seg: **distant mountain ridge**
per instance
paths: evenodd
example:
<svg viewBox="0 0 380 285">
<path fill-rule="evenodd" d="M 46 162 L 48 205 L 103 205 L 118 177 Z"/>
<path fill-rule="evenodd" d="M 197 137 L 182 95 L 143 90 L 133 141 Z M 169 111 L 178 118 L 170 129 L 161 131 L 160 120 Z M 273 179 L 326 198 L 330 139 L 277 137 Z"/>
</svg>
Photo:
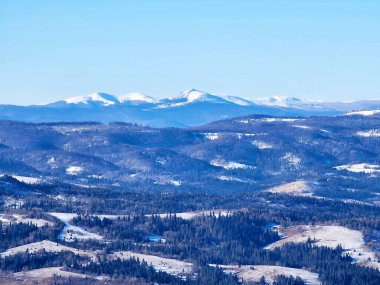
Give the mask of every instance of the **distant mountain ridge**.
<svg viewBox="0 0 380 285">
<path fill-rule="evenodd" d="M 380 100 L 364 100 L 353 102 L 323 102 L 302 100 L 298 98 L 277 96 L 265 98 L 249 99 L 233 96 L 217 95 L 194 89 L 185 91 L 174 97 L 165 98 L 159 100 L 141 93 L 130 93 L 125 95 L 117 96 L 101 92 L 83 96 L 72 97 L 44 105 L 21 106 L 7 105 L 0 105 L 0 120 L 14 120 L 38 123 L 43 122 L 68 122 L 95 121 L 104 123 L 117 122 L 135 123 L 157 127 L 187 127 L 205 124 L 217 120 L 253 114 L 260 114 L 276 116 L 306 117 L 317 115 L 330 116 L 355 111 L 365 111 L 380 110 Z"/>
</svg>

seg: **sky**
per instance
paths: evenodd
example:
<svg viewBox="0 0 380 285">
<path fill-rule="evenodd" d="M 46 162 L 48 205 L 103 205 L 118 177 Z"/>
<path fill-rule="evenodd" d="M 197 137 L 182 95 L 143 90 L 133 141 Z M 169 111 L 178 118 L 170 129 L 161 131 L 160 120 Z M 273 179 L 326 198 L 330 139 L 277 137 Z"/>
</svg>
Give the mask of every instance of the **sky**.
<svg viewBox="0 0 380 285">
<path fill-rule="evenodd" d="M 157 98 L 173 96 L 186 89 L 194 88 L 216 94 L 233 95 L 248 98 L 279 96 L 287 96 L 326 101 L 372 99 L 380 99 L 380 0 L 320 0 L 316 1 L 294 0 L 181 0 L 67 0 L 63 1 L 39 0 L 0 0 L 0 104 L 18 104 L 23 105 L 56 101 L 67 97 L 80 96 L 99 91 L 117 95 L 138 92 Z"/>
</svg>

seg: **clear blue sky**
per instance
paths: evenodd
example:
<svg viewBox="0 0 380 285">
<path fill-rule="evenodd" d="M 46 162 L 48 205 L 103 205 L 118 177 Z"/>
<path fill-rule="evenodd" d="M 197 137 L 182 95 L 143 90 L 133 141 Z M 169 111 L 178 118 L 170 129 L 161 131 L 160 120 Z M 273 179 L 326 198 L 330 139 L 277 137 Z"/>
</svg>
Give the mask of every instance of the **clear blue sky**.
<svg viewBox="0 0 380 285">
<path fill-rule="evenodd" d="M 240 96 L 249 98 L 280 95 L 325 100 L 380 99 L 380 0 L 374 0 L 309 0 L 217 0 L 171 0 L 132 1 L 124 0 L 0 0 L 0 103 L 26 104 L 48 102 L 67 97 L 83 95 L 96 91 L 103 91 L 118 95 L 138 91 L 157 98 L 172 96 L 185 89 L 195 88 L 211 92 Z"/>
</svg>

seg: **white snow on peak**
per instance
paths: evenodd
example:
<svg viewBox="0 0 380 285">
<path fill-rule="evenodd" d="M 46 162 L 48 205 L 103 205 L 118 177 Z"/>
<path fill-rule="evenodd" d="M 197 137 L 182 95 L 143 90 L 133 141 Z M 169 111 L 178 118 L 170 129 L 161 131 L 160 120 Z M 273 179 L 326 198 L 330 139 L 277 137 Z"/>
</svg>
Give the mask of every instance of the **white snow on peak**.
<svg viewBox="0 0 380 285">
<path fill-rule="evenodd" d="M 118 99 L 120 103 L 131 102 L 144 102 L 153 104 L 158 102 L 159 101 L 149 96 L 137 92 L 133 92 L 125 95 L 119 96 L 116 98 Z"/>
<path fill-rule="evenodd" d="M 183 92 L 176 98 L 183 98 L 187 99 L 188 102 L 201 101 L 206 101 L 209 96 L 209 94 L 205 92 L 194 89 L 190 89 Z"/>
<path fill-rule="evenodd" d="M 71 104 L 88 104 L 92 102 L 100 103 L 104 106 L 114 105 L 115 104 L 119 102 L 117 98 L 114 96 L 109 94 L 103 93 L 92 93 L 92 94 L 84 96 L 72 97 L 64 100 L 66 103 Z"/>
<path fill-rule="evenodd" d="M 262 105 L 274 106 L 287 107 L 289 106 L 302 104 L 303 101 L 301 99 L 293 97 L 281 96 L 275 96 L 273 97 L 265 97 L 254 99 L 253 102 Z"/>
<path fill-rule="evenodd" d="M 208 101 L 215 102 L 222 102 L 226 103 L 228 102 L 243 106 L 253 105 L 253 102 L 249 101 L 249 100 L 234 96 L 224 95 L 217 95 L 208 93 L 195 89 L 188 89 L 190 90 L 183 91 L 178 97 L 174 97 L 170 98 L 171 100 L 186 99 L 186 103 L 197 102 L 204 102 Z"/>
<path fill-rule="evenodd" d="M 234 96 L 219 96 L 224 99 L 226 99 L 225 100 L 238 105 L 245 106 L 249 106 L 255 104 L 249 100 L 242 98 Z"/>
<path fill-rule="evenodd" d="M 371 116 L 377 114 L 379 114 L 380 112 L 380 110 L 370 110 L 366 111 L 356 111 L 347 113 L 346 115 L 354 115 Z"/>
<path fill-rule="evenodd" d="M 259 105 L 271 106 L 280 107 L 300 109 L 311 110 L 330 110 L 330 108 L 329 107 L 325 105 L 325 103 L 319 101 L 303 100 L 298 98 L 285 96 L 276 96 L 272 97 L 266 97 L 253 99 L 252 102 Z"/>
</svg>

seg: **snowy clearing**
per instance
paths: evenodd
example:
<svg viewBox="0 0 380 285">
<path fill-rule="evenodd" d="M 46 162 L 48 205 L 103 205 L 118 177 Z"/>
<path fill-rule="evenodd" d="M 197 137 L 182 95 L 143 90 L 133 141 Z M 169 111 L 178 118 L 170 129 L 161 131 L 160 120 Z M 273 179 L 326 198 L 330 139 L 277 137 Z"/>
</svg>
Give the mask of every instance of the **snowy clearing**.
<svg viewBox="0 0 380 285">
<path fill-rule="evenodd" d="M 266 191 L 270 193 L 281 194 L 286 194 L 296 196 L 312 196 L 313 193 L 310 186 L 308 182 L 304 180 L 300 180 L 293 182 L 279 185 L 271 188 L 267 190 Z"/>
<path fill-rule="evenodd" d="M 93 278 L 89 275 L 88 275 L 77 273 L 66 271 L 64 271 L 62 267 L 46 267 L 48 268 L 43 268 L 27 271 L 23 271 L 14 273 L 13 276 L 17 278 L 18 279 L 26 279 L 29 281 L 30 279 L 34 279 L 34 281 L 45 279 L 54 278 L 52 277 L 58 276 L 66 278 L 70 277 L 75 278 Z M 102 277 L 96 277 L 96 279 L 100 280 L 104 280 L 103 279 Z"/>
<path fill-rule="evenodd" d="M 333 167 L 336 169 L 340 171 L 341 170 L 346 170 L 351 172 L 360 173 L 370 174 L 373 173 L 379 173 L 380 171 L 380 166 L 375 164 L 372 164 L 363 163 L 359 164 L 350 164 Z"/>
<path fill-rule="evenodd" d="M 172 185 L 178 187 L 182 185 L 182 181 L 176 180 L 172 178 L 165 176 L 159 176 L 156 181 L 153 182 L 153 184 L 162 185 Z"/>
<path fill-rule="evenodd" d="M 217 140 L 219 137 L 219 133 L 204 133 L 205 137 L 210 140 Z"/>
<path fill-rule="evenodd" d="M 158 216 L 162 218 L 167 218 L 167 217 L 176 215 L 177 218 L 182 218 L 180 219 L 188 220 L 196 218 L 202 216 L 208 216 L 213 215 L 217 217 L 220 216 L 228 216 L 232 214 L 232 212 L 227 210 L 208 210 L 204 211 L 185 212 L 177 213 L 168 213 L 154 214 L 155 217 L 156 216 Z M 146 215 L 148 218 L 154 215 Z"/>
<path fill-rule="evenodd" d="M 296 167 L 300 165 L 301 161 L 301 158 L 300 158 L 293 154 L 289 152 L 287 152 L 282 158 L 282 160 L 286 161 L 291 165 Z"/>
<path fill-rule="evenodd" d="M 312 285 L 319 285 L 322 283 L 318 280 L 319 275 L 306 270 L 287 267 L 278 266 L 256 265 L 246 265 L 242 266 L 226 265 L 217 265 L 223 269 L 225 273 L 229 273 L 236 274 L 240 280 L 241 279 L 245 282 L 259 282 L 263 275 L 268 283 L 272 284 L 275 280 L 276 276 L 283 275 L 288 276 L 299 277 L 305 281 L 305 284 Z"/>
<path fill-rule="evenodd" d="M 71 166 L 66 169 L 66 173 L 69 175 L 77 175 L 81 173 L 82 171 L 83 173 L 83 168 L 78 166 Z"/>
<path fill-rule="evenodd" d="M 215 159 L 211 161 L 210 164 L 214 166 L 221 167 L 228 170 L 235 169 L 254 169 L 257 167 L 253 166 L 244 164 L 236 162 L 230 161 L 229 162 L 219 159 Z"/>
<path fill-rule="evenodd" d="M 280 247 L 289 242 L 300 243 L 306 242 L 309 238 L 315 241 L 315 246 L 326 246 L 331 248 L 335 248 L 340 244 L 345 251 L 345 254 L 349 254 L 359 266 L 361 265 L 380 269 L 380 264 L 374 252 L 364 244 L 363 234 L 359 231 L 340 226 L 316 226 L 302 225 L 300 226 L 291 227 L 281 231 L 285 237 L 285 238 L 267 246 L 266 249 L 273 249 L 277 247 Z"/>
<path fill-rule="evenodd" d="M 142 254 L 129 251 L 120 251 L 113 254 L 113 258 L 128 259 L 135 258 L 140 260 L 140 261 L 144 260 L 150 265 L 152 265 L 156 271 L 162 271 L 175 276 L 182 275 L 187 275 L 192 273 L 192 269 L 193 265 L 192 263 L 182 261 L 174 259 L 165 258 L 153 255 Z"/>
<path fill-rule="evenodd" d="M 30 223 L 37 226 L 38 227 L 42 227 L 46 225 L 48 226 L 52 226 L 54 224 L 51 222 L 43 219 L 39 219 L 29 218 L 24 215 L 14 214 L 10 215 L 4 214 L 0 214 L 0 221 L 4 223 L 21 223 L 28 224 Z"/>
<path fill-rule="evenodd" d="M 51 215 L 57 218 L 62 221 L 65 225 L 64 229 L 63 229 L 58 238 L 67 242 L 72 242 L 76 240 L 101 240 L 104 238 L 103 237 L 97 234 L 89 232 L 77 226 L 72 225 L 68 222 L 71 220 L 75 217 L 77 216 L 77 214 L 69 213 L 48 213 Z"/>
<path fill-rule="evenodd" d="M 48 214 L 57 218 L 63 222 L 66 223 L 68 223 L 73 219 L 79 215 L 75 213 L 66 213 L 52 212 L 48 213 Z M 123 217 L 123 215 L 116 215 L 98 214 L 91 214 L 88 216 L 95 216 L 101 219 L 107 218 L 108 219 L 116 219 L 120 217 Z"/>
<path fill-rule="evenodd" d="M 9 197 L 4 199 L 4 207 L 7 208 L 20 209 L 25 203 L 25 201 L 21 199 L 19 199 L 9 198 Z"/>
<path fill-rule="evenodd" d="M 373 130 L 362 131 L 356 132 L 356 135 L 362 137 L 380 137 L 380 130 L 378 129 L 371 129 Z"/>
<path fill-rule="evenodd" d="M 174 180 L 170 180 L 170 183 L 173 185 L 178 187 L 181 186 L 182 182 L 180 181 Z"/>
<path fill-rule="evenodd" d="M 251 181 L 243 180 L 235 177 L 222 175 L 220 176 L 218 176 L 217 179 L 223 181 L 237 182 L 242 183 L 251 183 Z"/>
<path fill-rule="evenodd" d="M 95 258 L 95 253 L 92 251 L 87 250 L 87 251 L 65 246 L 59 244 L 48 240 L 44 240 L 44 241 L 32 243 L 12 248 L 11 248 L 0 254 L 1 257 L 11 256 L 19 253 L 23 253 L 27 251 L 30 253 L 34 253 L 39 251 L 44 250 L 47 252 L 59 252 L 68 251 L 78 255 L 93 258 Z"/>
<path fill-rule="evenodd" d="M 264 122 L 268 123 L 281 122 L 293 122 L 298 121 L 303 119 L 287 118 L 262 118 L 260 119 L 247 119 L 238 121 L 238 122 L 246 124 L 253 122 Z"/>
<path fill-rule="evenodd" d="M 301 129 L 312 129 L 308 126 L 302 125 L 293 125 L 293 127 Z"/>
<path fill-rule="evenodd" d="M 370 110 L 366 111 L 356 111 L 347 113 L 346 115 L 355 115 L 370 116 L 380 113 L 380 110 Z"/>
<path fill-rule="evenodd" d="M 255 146 L 259 149 L 272 149 L 273 147 L 272 145 L 264 142 L 255 140 L 256 141 L 252 141 L 251 144 Z"/>
<path fill-rule="evenodd" d="M 8 175 L 15 179 L 19 181 L 20 182 L 27 184 L 37 184 L 41 183 L 41 179 L 33 177 L 22 176 L 16 175 Z M 0 174 L 0 178 L 5 176 L 7 174 Z"/>
</svg>

